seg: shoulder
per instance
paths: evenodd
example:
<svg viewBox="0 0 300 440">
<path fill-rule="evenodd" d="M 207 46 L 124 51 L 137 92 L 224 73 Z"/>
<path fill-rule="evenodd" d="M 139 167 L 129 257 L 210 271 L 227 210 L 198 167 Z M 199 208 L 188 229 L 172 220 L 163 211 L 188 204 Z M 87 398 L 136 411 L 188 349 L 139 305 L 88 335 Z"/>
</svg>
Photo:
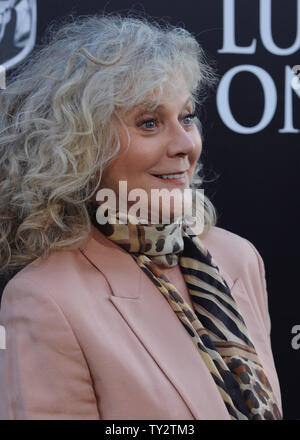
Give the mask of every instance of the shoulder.
<svg viewBox="0 0 300 440">
<path fill-rule="evenodd" d="M 249 276 L 252 272 L 256 273 L 257 271 L 264 273 L 263 263 L 260 254 L 254 245 L 247 239 L 239 235 L 219 227 L 213 226 L 206 235 L 200 238 L 218 264 L 230 275 L 233 281 L 247 274 Z"/>
<path fill-rule="evenodd" d="M 216 226 L 212 226 L 206 235 L 201 238 L 201 240 L 217 250 L 221 253 L 224 252 L 228 245 L 233 250 L 240 253 L 242 256 L 246 256 L 251 255 L 254 251 L 254 247 L 252 243 L 247 239 L 237 234 L 225 229 Z"/>
<path fill-rule="evenodd" d="M 108 288 L 105 278 L 101 272 L 94 270 L 92 266 L 79 249 L 73 250 L 64 250 L 52 253 L 46 258 L 38 258 L 20 270 L 6 285 L 2 295 L 1 307 L 6 300 L 13 297 L 23 299 L 27 296 L 40 301 L 47 301 L 47 299 L 61 305 L 67 302 L 72 302 L 80 301 L 79 296 L 84 297 L 84 293 L 92 289 L 91 284 L 97 283 L 100 291 L 106 292 Z M 94 281 L 95 276 L 98 278 Z"/>
</svg>

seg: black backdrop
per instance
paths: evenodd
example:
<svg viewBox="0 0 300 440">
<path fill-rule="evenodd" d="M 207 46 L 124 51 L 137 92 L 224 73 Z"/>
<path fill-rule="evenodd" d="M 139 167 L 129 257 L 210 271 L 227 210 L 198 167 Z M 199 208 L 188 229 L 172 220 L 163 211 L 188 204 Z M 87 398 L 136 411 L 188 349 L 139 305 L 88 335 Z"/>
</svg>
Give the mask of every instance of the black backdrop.
<svg viewBox="0 0 300 440">
<path fill-rule="evenodd" d="M 141 11 L 156 18 L 163 17 L 173 24 L 184 26 L 195 35 L 210 57 L 216 60 L 220 81 L 215 93 L 211 94 L 201 115 L 205 136 L 202 157 L 206 172 L 205 191 L 217 208 L 219 226 L 245 237 L 254 244 L 262 256 L 265 264 L 272 329 L 272 346 L 282 392 L 284 419 L 300 419 L 300 410 L 297 398 L 300 393 L 300 327 L 298 275 L 300 271 L 299 199 L 297 195 L 297 188 L 300 182 L 299 169 L 300 152 L 299 137 L 300 132 L 299 107 L 300 88 L 292 72 L 293 66 L 300 65 L 300 0 L 218 0 L 185 2 L 181 0 L 141 2 L 114 0 L 109 1 L 93 0 L 37 0 L 37 34 L 36 45 L 40 43 L 49 23 L 71 13 L 75 16 L 103 12 L 125 12 L 129 8 Z"/>
</svg>

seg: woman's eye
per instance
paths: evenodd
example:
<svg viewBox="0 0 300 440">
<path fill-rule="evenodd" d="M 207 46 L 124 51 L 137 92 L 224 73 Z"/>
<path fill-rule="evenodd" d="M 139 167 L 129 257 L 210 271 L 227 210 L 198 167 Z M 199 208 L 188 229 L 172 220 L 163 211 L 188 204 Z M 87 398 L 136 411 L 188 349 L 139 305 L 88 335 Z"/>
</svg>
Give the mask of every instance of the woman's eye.
<svg viewBox="0 0 300 440">
<path fill-rule="evenodd" d="M 141 125 L 145 127 L 146 129 L 150 129 L 150 130 L 154 128 L 155 128 L 157 121 L 157 119 L 148 119 L 150 120 L 146 120 L 141 123 Z"/>
<path fill-rule="evenodd" d="M 193 121 L 195 117 L 195 113 L 191 114 L 189 114 L 184 117 L 183 120 L 188 122 L 185 122 L 187 126 L 188 125 L 192 125 L 193 123 Z"/>
<path fill-rule="evenodd" d="M 158 121 L 158 119 L 156 118 L 152 118 L 143 121 L 138 124 L 140 126 L 144 127 L 146 130 L 151 131 L 155 129 L 157 125 Z M 195 114 L 193 113 L 189 113 L 191 114 L 186 115 L 183 119 L 185 125 L 189 126 L 193 125 Z"/>
</svg>

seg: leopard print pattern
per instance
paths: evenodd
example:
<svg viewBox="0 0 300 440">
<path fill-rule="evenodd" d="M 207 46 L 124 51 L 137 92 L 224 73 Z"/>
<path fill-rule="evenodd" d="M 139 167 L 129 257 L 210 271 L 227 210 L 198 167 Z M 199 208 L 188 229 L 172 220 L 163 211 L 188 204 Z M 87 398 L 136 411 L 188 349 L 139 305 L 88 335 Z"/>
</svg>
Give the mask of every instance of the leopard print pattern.
<svg viewBox="0 0 300 440">
<path fill-rule="evenodd" d="M 274 399 L 274 398 L 271 386 L 265 374 L 261 365 L 258 361 L 254 361 L 241 356 L 236 355 L 234 356 L 225 356 L 224 359 L 230 371 L 234 372 L 236 380 L 239 384 L 247 406 L 252 415 L 251 420 L 272 420 L 281 418 L 281 413 Z"/>
<path fill-rule="evenodd" d="M 117 212 L 114 217 L 116 220 L 116 224 L 112 223 L 113 214 L 106 213 L 110 215 L 109 222 L 101 227 L 101 231 L 111 240 L 115 242 L 131 254 L 144 254 L 150 257 L 158 265 L 170 267 L 177 265 L 179 256 L 183 249 L 184 245 L 182 233 L 182 225 L 180 221 L 168 224 L 148 225 L 138 223 L 134 225 L 133 216 Z M 134 221 L 137 222 L 136 216 Z"/>
</svg>

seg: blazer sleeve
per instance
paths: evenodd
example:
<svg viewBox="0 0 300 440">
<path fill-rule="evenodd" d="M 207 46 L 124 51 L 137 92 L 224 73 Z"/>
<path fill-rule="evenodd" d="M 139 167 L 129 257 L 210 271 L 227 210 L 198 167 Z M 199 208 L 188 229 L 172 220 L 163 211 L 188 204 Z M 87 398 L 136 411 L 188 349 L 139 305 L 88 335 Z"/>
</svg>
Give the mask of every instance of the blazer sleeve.
<svg viewBox="0 0 300 440">
<path fill-rule="evenodd" d="M 266 329 L 268 343 L 268 347 L 265 347 L 267 363 L 268 363 L 270 371 L 269 379 L 272 385 L 273 391 L 277 400 L 278 405 L 282 414 L 282 406 L 280 386 L 276 371 L 272 350 L 271 337 L 270 338 L 271 330 L 271 322 L 269 313 L 267 288 L 264 263 L 260 254 L 253 244 L 250 241 L 246 240 L 250 246 L 252 250 L 253 259 L 251 280 L 253 284 L 252 292 L 256 295 L 257 312 L 262 318 L 262 320 Z"/>
<path fill-rule="evenodd" d="M 3 293 L 0 315 L 0 324 L 5 327 L 6 337 L 6 348 L 0 351 L 0 419 L 93 419 L 100 419 L 95 395 L 89 370 L 83 354 L 75 335 L 63 312 L 53 298 L 45 292 L 45 288 L 36 284 L 33 280 L 22 277 L 12 279 L 7 285 Z"/>
<path fill-rule="evenodd" d="M 245 239 L 252 249 L 254 256 L 253 260 L 254 260 L 252 275 L 252 282 L 256 284 L 254 291 L 256 295 L 256 300 L 268 335 L 270 338 L 271 328 L 271 322 L 269 312 L 268 298 L 268 294 L 266 280 L 265 268 L 263 260 L 260 254 L 253 244 L 249 240 Z"/>
</svg>

